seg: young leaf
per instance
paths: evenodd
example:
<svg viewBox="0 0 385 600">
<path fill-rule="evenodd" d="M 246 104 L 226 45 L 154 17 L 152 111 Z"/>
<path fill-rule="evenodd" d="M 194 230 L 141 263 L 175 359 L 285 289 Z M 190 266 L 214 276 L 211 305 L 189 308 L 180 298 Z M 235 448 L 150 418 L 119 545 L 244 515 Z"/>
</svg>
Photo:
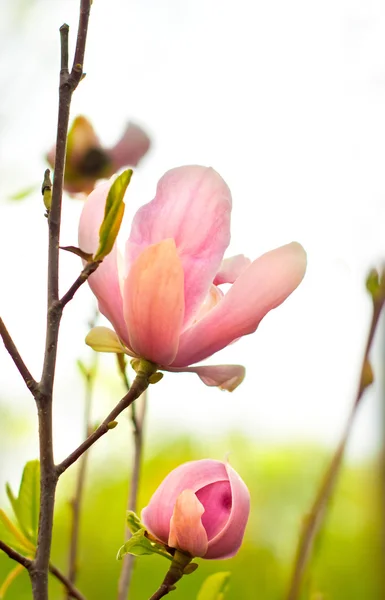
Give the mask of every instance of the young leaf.
<svg viewBox="0 0 385 600">
<path fill-rule="evenodd" d="M 25 465 L 19 490 L 19 494 L 18 498 L 15 497 L 9 485 L 6 485 L 6 491 L 9 499 L 22 531 L 27 539 L 36 545 L 39 514 L 40 492 L 40 465 L 38 460 L 29 461 Z"/>
<path fill-rule="evenodd" d="M 23 200 L 27 197 L 38 190 L 38 185 L 34 184 L 13 194 L 9 196 L 9 200 L 18 201 Z"/>
<path fill-rule="evenodd" d="M 0 508 L 0 539 L 9 544 L 13 548 L 23 553 L 27 552 L 34 553 L 34 546 L 14 524 L 7 516 L 4 511 Z"/>
<path fill-rule="evenodd" d="M 117 559 L 121 560 L 125 554 L 132 554 L 135 556 L 158 554 L 172 561 L 173 557 L 170 555 L 162 544 L 149 539 L 146 535 L 145 529 L 140 529 L 120 548 L 117 555 Z"/>
<path fill-rule="evenodd" d="M 197 600 L 223 600 L 228 587 L 231 574 L 230 572 L 218 572 L 208 577 L 204 582 L 197 596 Z"/>
<path fill-rule="evenodd" d="M 134 511 L 127 511 L 127 516 L 126 520 L 127 526 L 132 534 L 134 534 L 138 531 L 142 529 L 145 529 L 145 527 L 141 522 L 139 518 Z"/>
<path fill-rule="evenodd" d="M 123 201 L 124 195 L 129 184 L 133 172 L 131 169 L 127 169 L 117 177 L 111 186 L 107 197 L 105 209 L 104 218 L 99 231 L 99 246 L 94 257 L 94 261 L 101 260 L 111 252 L 120 228 L 124 213 L 125 205 Z"/>
</svg>

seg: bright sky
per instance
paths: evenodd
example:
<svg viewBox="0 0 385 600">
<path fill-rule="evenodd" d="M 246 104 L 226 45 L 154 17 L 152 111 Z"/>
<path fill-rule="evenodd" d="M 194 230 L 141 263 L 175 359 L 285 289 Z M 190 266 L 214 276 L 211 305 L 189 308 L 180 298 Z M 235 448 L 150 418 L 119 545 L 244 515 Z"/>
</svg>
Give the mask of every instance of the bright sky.
<svg viewBox="0 0 385 600">
<path fill-rule="evenodd" d="M 113 143 L 129 118 L 146 127 L 154 141 L 151 153 L 136 173 L 127 198 L 127 221 L 141 204 L 152 199 L 159 176 L 176 165 L 195 163 L 213 166 L 231 186 L 234 203 L 231 254 L 244 253 L 253 259 L 267 250 L 295 239 L 308 251 L 309 265 L 305 281 L 284 305 L 266 317 L 257 332 L 226 349 L 210 363 L 239 362 L 247 367 L 247 378 L 232 396 L 206 387 L 193 375 L 166 375 L 162 383 L 151 389 L 149 428 L 153 434 L 174 434 L 178 429 L 197 432 L 202 438 L 237 429 L 261 441 L 276 443 L 299 440 L 336 444 L 353 399 L 370 313 L 370 303 L 364 290 L 365 273 L 385 256 L 384 218 L 385 110 L 385 4 L 377 0 L 327 0 L 321 3 L 305 1 L 219 0 L 94 0 L 85 68 L 87 76 L 74 96 L 72 115 L 87 113 L 105 143 Z M 22 15 L 16 11 L 22 0 L 9 6 L 0 26 L 2 60 L 0 118 L 1 138 L 0 159 L 1 197 L 0 244 L 2 276 L 1 313 L 36 378 L 40 373 L 44 331 L 46 226 L 39 192 L 19 205 L 5 201 L 8 195 L 41 180 L 45 167 L 43 155 L 53 142 L 55 131 L 59 50 L 58 27 L 67 20 L 73 41 L 76 33 L 78 0 L 39 0 Z M 90 356 L 83 342 L 92 308 L 92 295 L 86 285 L 68 308 L 63 323 L 58 369 L 55 422 L 58 457 L 71 450 L 81 434 L 82 387 L 74 362 L 78 356 Z M 373 450 L 378 442 L 380 380 L 367 396 L 355 428 L 350 453 L 359 457 Z M 0 355 L 0 398 L 33 422 L 35 409 L 4 350 Z M 104 357 L 102 364 L 110 382 L 99 387 L 94 415 L 100 419 L 119 398 L 121 391 L 114 379 L 112 357 Z M 80 203 L 66 199 L 61 243 L 75 245 Z M 81 265 L 74 256 L 62 256 L 63 292 L 77 276 Z M 16 451 L 25 459 L 36 453 L 36 441 L 32 439 Z M 380 372 L 381 331 L 376 340 L 375 367 Z"/>
</svg>

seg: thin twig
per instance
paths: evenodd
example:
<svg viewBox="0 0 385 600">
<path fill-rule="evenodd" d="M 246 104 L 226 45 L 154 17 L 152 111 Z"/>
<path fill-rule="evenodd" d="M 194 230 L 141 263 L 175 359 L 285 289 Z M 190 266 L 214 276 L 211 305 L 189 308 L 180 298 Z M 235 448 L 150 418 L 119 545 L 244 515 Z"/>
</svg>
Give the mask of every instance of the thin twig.
<svg viewBox="0 0 385 600">
<path fill-rule="evenodd" d="M 61 463 L 56 466 L 56 473 L 59 476 L 70 466 L 89 448 L 100 438 L 116 425 L 115 420 L 120 413 L 131 405 L 145 390 L 149 386 L 148 374 L 142 372 L 138 372 L 136 377 L 131 386 L 129 391 L 120 401 L 99 426 L 86 440 L 65 459 Z"/>
<path fill-rule="evenodd" d="M 70 74 L 68 74 L 68 25 L 64 25 L 60 28 L 61 50 L 61 61 L 57 131 L 54 175 L 52 191 L 52 199 L 48 217 L 49 236 L 46 340 L 42 376 L 35 399 L 37 404 L 39 425 L 40 466 L 40 512 L 37 551 L 29 572 L 31 577 L 33 596 L 35 600 L 48 600 L 48 574 L 52 535 L 55 494 L 58 477 L 53 458 L 52 423 L 52 399 L 58 342 L 59 329 L 63 308 L 59 300 L 59 247 L 62 199 L 69 118 L 72 95 L 83 75 L 83 66 L 91 0 L 80 0 L 80 13 L 74 64 Z"/>
<path fill-rule="evenodd" d="M 34 396 L 37 387 L 37 383 L 32 376 L 30 372 L 24 362 L 21 356 L 2 319 L 0 317 L 0 334 L 3 340 L 4 345 L 6 349 L 10 355 L 14 363 L 28 388 Z"/>
<path fill-rule="evenodd" d="M 131 419 L 133 430 L 134 450 L 131 480 L 129 486 L 129 491 L 127 509 L 136 513 L 137 508 L 137 504 L 143 448 L 143 432 L 147 400 L 147 389 L 138 401 L 140 410 L 136 412 L 136 405 L 132 403 L 131 410 Z M 118 584 L 118 600 L 127 600 L 135 561 L 135 557 L 131 554 L 127 554 L 123 557 L 121 573 Z M 122 355 L 117 355 L 121 374 L 126 388 L 129 389 L 129 384 L 126 373 L 125 362 L 122 363 L 121 359 Z M 125 538 L 128 539 L 132 535 L 129 529 L 126 525 L 125 530 Z"/>
<path fill-rule="evenodd" d="M 60 570 L 50 563 L 49 566 L 49 570 L 67 589 L 69 594 L 69 598 L 74 598 L 78 600 L 86 600 L 84 596 L 76 588 Z M 0 540 L 0 549 L 10 557 L 13 560 L 17 562 L 24 567 L 28 571 L 30 571 L 33 565 L 33 561 L 29 558 L 21 554 L 13 549 L 4 542 Z"/>
<path fill-rule="evenodd" d="M 59 304 L 62 310 L 66 305 L 73 297 L 77 290 L 86 282 L 89 277 L 99 266 L 101 261 L 93 261 L 86 264 L 86 265 L 78 277 L 68 290 L 59 301 Z"/>
<path fill-rule="evenodd" d="M 54 565 L 50 564 L 49 567 L 49 571 L 63 584 L 67 591 L 67 598 L 74 598 L 78 600 L 86 600 L 85 596 L 81 593 L 67 577 L 58 569 Z"/>
<path fill-rule="evenodd" d="M 315 539 L 323 523 L 327 507 L 335 486 L 341 467 L 345 450 L 357 411 L 360 405 L 365 390 L 368 386 L 367 378 L 370 352 L 374 336 L 385 300 L 385 293 L 378 301 L 373 303 L 373 313 L 363 358 L 359 385 L 355 399 L 342 437 L 334 455 L 323 477 L 309 513 L 306 517 L 297 547 L 295 560 L 288 593 L 287 600 L 296 600 L 299 595 L 306 568 L 310 559 Z"/>
<path fill-rule="evenodd" d="M 75 583 L 77 572 L 77 562 L 79 541 L 80 523 L 81 510 L 86 474 L 89 453 L 85 452 L 80 459 L 74 496 L 71 501 L 72 517 L 69 554 L 68 559 L 68 578 L 71 583 Z M 93 356 L 93 362 L 87 373 L 84 374 L 85 380 L 85 399 L 84 410 L 85 440 L 92 433 L 91 418 L 91 410 L 94 380 L 98 354 L 94 351 Z M 95 326 L 95 317 L 90 324 L 91 328 Z"/>
<path fill-rule="evenodd" d="M 24 556 L 18 552 L 13 549 L 0 539 L 0 550 L 1 550 L 8 555 L 8 557 L 17 562 L 27 569 L 28 570 L 30 569 L 32 564 L 32 560 Z"/>
<path fill-rule="evenodd" d="M 158 600 L 169 594 L 171 591 L 175 590 L 175 585 L 183 576 L 185 568 L 191 561 L 192 557 L 182 552 L 177 550 L 174 555 L 173 560 L 169 569 L 162 583 L 156 592 L 151 596 L 149 600 Z"/>
</svg>

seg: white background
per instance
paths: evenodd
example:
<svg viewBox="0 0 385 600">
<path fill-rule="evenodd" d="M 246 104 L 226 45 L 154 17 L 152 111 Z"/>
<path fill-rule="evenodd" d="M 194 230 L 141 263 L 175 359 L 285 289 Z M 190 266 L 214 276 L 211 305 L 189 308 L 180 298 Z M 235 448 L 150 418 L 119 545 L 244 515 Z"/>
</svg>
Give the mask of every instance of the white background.
<svg viewBox="0 0 385 600">
<path fill-rule="evenodd" d="M 178 430 L 194 432 L 202 440 L 230 431 L 242 431 L 263 443 L 320 442 L 332 446 L 338 439 L 354 396 L 370 313 L 370 303 L 363 285 L 367 269 L 385 257 L 385 142 L 385 4 L 376 0 L 276 1 L 229 0 L 94 0 L 85 65 L 87 76 L 74 95 L 72 115 L 87 114 L 106 145 L 114 143 L 129 118 L 146 127 L 153 140 L 152 150 L 135 174 L 126 202 L 127 222 L 141 204 L 153 198 L 157 180 L 170 167 L 193 163 L 213 166 L 231 186 L 234 204 L 230 254 L 243 253 L 254 259 L 266 250 L 297 239 L 308 252 L 308 272 L 304 282 L 284 305 L 268 315 L 256 333 L 221 352 L 209 362 L 239 362 L 247 366 L 247 379 L 233 395 L 207 388 L 193 375 L 168 375 L 151 392 L 149 424 L 150 436 L 176 434 Z M 1 8 L 0 43 L 1 56 L 0 141 L 1 220 L 0 225 L 1 286 L 0 311 L 34 376 L 40 375 L 44 339 L 46 227 L 38 185 L 45 169 L 44 154 L 54 142 L 59 62 L 59 26 L 65 21 L 70 24 L 72 44 L 76 35 L 78 0 L 43 0 L 27 3 L 20 0 Z M 62 457 L 80 441 L 83 390 L 74 359 L 91 356 L 83 342 L 94 301 L 86 285 L 65 312 L 60 346 L 55 409 L 56 456 Z M 0 404 L 17 414 L 29 432 L 28 438 L 6 439 L 3 446 L 21 463 L 37 454 L 34 406 L 5 351 L 0 351 Z M 365 399 L 350 446 L 351 456 L 362 458 L 378 446 L 380 378 Z M 113 357 L 104 357 L 94 416 L 101 419 L 122 394 L 114 370 Z M 62 244 L 74 244 L 81 203 L 67 198 L 64 204 Z M 62 288 L 64 292 L 81 269 L 77 257 L 62 256 Z M 7 200 L 9 195 L 36 182 L 36 192 L 18 205 Z M 379 376 L 381 363 L 381 332 L 378 333 L 373 361 Z M 113 435 L 123 441 L 125 433 L 118 428 Z"/>
</svg>

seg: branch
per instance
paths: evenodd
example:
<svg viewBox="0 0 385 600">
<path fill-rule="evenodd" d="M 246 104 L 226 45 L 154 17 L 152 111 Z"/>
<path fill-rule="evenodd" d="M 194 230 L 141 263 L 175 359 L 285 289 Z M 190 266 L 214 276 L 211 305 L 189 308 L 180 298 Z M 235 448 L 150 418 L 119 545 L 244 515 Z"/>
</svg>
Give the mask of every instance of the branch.
<svg viewBox="0 0 385 600">
<path fill-rule="evenodd" d="M 35 398 L 37 403 L 39 423 L 40 468 L 40 512 L 37 551 L 30 572 L 34 600 L 48 600 L 48 574 L 52 535 L 55 494 L 58 477 L 56 471 L 53 455 L 52 424 L 52 399 L 58 342 L 59 330 L 63 307 L 59 299 L 59 248 L 62 200 L 69 118 L 72 95 L 83 75 L 83 64 L 91 0 L 80 0 L 80 15 L 73 69 L 68 75 L 68 25 L 63 25 L 60 29 L 61 51 L 61 61 L 55 162 L 51 204 L 48 214 L 48 227 L 49 233 L 46 340 L 42 375 Z"/>
<path fill-rule="evenodd" d="M 68 594 L 67 598 L 74 598 L 78 600 L 86 600 L 85 596 L 81 593 L 65 575 L 58 569 L 54 565 L 50 564 L 49 567 L 49 571 L 64 585 L 67 590 Z"/>
<path fill-rule="evenodd" d="M 319 489 L 314 500 L 310 511 L 306 518 L 298 543 L 293 571 L 287 596 L 287 600 L 296 600 L 299 596 L 303 578 L 310 559 L 315 539 L 323 523 L 328 503 L 334 490 L 341 467 L 345 450 L 358 408 L 365 390 L 372 381 L 371 368 L 369 362 L 369 356 L 374 336 L 385 300 L 385 289 L 382 296 L 373 301 L 373 312 L 362 363 L 359 386 L 343 435 L 332 459 L 324 475 Z"/>
<path fill-rule="evenodd" d="M 142 460 L 143 444 L 143 430 L 146 411 L 147 397 L 146 390 L 141 397 L 141 402 L 139 414 L 136 414 L 134 403 L 131 407 L 131 419 L 133 427 L 134 451 L 131 482 L 130 483 L 127 510 L 137 512 L 137 501 L 139 489 L 140 472 Z M 118 600 L 126 600 L 128 596 L 133 570 L 135 559 L 134 555 L 128 554 L 123 557 L 121 572 L 118 585 Z M 117 355 L 120 371 L 125 385 L 129 390 L 129 383 L 126 376 L 125 363 L 121 359 L 123 355 Z M 129 529 L 126 525 L 125 530 L 125 538 L 128 539 L 132 536 Z"/>
<path fill-rule="evenodd" d="M 86 265 L 76 280 L 69 289 L 63 296 L 58 303 L 62 311 L 66 305 L 73 297 L 76 292 L 87 280 L 92 273 L 96 271 L 96 270 L 102 261 L 92 261 L 86 264 Z"/>
<path fill-rule="evenodd" d="M 37 383 L 32 376 L 30 372 L 25 364 L 4 323 L 0 317 L 0 334 L 3 340 L 4 345 L 6 349 L 10 355 L 14 363 L 28 388 L 34 396 L 37 388 Z"/>
<path fill-rule="evenodd" d="M 24 556 L 18 552 L 14 550 L 4 542 L 0 540 L 0 550 L 1 550 L 8 555 L 8 557 L 17 562 L 27 569 L 29 571 L 32 565 L 32 560 Z"/>
<path fill-rule="evenodd" d="M 56 471 L 58 477 L 70 466 L 89 448 L 99 439 L 111 429 L 115 427 L 115 420 L 120 413 L 132 404 L 147 388 L 149 384 L 148 378 L 154 370 L 154 369 L 150 372 L 138 371 L 136 377 L 131 386 L 129 391 L 120 401 L 99 426 L 85 441 L 64 460 L 56 466 Z"/>
<path fill-rule="evenodd" d="M 76 589 L 60 570 L 53 565 L 49 563 L 49 570 L 67 589 L 69 593 L 69 596 L 78 600 L 86 600 L 84 596 Z M 13 560 L 17 562 L 24 567 L 27 571 L 31 571 L 33 567 L 33 561 L 13 549 L 4 542 L 0 540 L 0 549 L 10 557 Z"/>
</svg>

